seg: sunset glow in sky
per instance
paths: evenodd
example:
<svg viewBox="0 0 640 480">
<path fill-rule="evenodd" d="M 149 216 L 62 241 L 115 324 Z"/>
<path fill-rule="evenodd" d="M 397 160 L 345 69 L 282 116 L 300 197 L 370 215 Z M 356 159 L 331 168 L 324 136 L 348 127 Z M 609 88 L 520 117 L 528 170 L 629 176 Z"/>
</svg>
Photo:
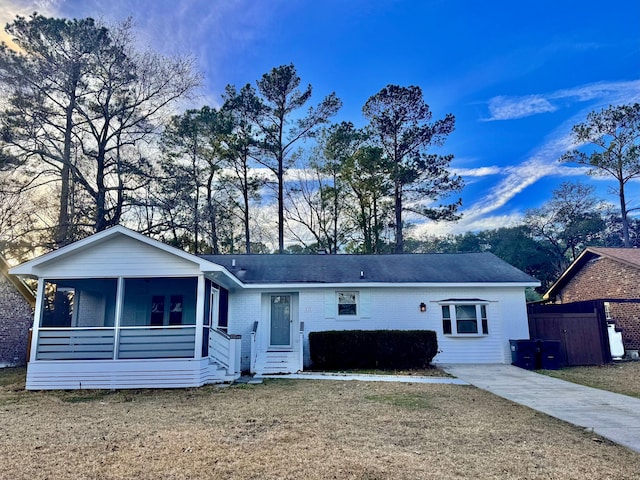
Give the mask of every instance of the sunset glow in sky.
<svg viewBox="0 0 640 480">
<path fill-rule="evenodd" d="M 170 0 L 80 0 L 54 1 L 0 0 L 0 22 L 7 23 L 17 15 L 28 15 L 35 11 L 44 15 L 71 18 L 92 17 L 110 22 L 133 17 L 140 42 L 164 54 L 191 52 L 206 76 L 200 104 L 218 105 L 225 85 L 252 83 L 276 65 L 294 63 L 304 84 L 311 83 L 314 89 L 313 104 L 334 90 L 345 104 L 336 120 L 348 120 L 363 127 L 362 104 L 387 84 L 420 85 L 436 119 L 452 112 L 457 117 L 456 129 L 441 152 L 455 154 L 453 166 L 468 184 L 462 194 L 464 219 L 456 225 L 424 226 L 430 233 L 457 232 L 513 225 L 527 208 L 540 206 L 561 181 L 580 180 L 597 185 L 598 195 L 614 203 L 606 181 L 590 178 L 577 166 L 557 164 L 557 160 L 570 146 L 569 135 L 572 125 L 584 120 L 588 112 L 612 105 L 640 102 L 640 2 L 632 0 L 614 2 L 541 0 L 536 2 L 440 0 L 407 1 L 361 0 Z M 631 183 L 628 194 L 633 206 L 640 206 L 639 183 Z"/>
</svg>

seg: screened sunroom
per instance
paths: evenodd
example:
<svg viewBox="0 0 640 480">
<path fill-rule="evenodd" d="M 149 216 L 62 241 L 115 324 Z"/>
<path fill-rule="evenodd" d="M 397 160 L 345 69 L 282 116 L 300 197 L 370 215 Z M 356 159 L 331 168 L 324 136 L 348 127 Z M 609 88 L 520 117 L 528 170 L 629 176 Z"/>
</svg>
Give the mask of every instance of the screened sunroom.
<svg viewBox="0 0 640 480">
<path fill-rule="evenodd" d="M 227 298 L 228 288 L 237 287 L 237 283 L 224 268 L 121 227 L 114 227 L 14 268 L 12 273 L 37 279 L 38 285 L 29 365 L 27 371 L 27 389 L 62 388 L 121 388 L 194 386 L 236 378 L 240 373 L 240 336 L 226 334 L 227 308 L 223 300 Z"/>
<path fill-rule="evenodd" d="M 44 284 L 43 303 L 35 360 L 75 360 L 120 359 L 177 358 L 194 358 L 196 351 L 196 312 L 197 278 L 109 278 L 105 279 L 67 279 L 63 280 L 47 279 Z"/>
</svg>

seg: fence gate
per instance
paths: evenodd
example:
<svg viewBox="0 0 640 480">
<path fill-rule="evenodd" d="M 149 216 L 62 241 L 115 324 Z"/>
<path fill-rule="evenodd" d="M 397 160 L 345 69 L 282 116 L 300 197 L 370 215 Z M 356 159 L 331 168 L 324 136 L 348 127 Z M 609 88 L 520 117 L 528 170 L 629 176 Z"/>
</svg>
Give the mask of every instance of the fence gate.
<svg viewBox="0 0 640 480">
<path fill-rule="evenodd" d="M 553 340 L 560 341 L 561 347 L 561 357 L 560 362 L 562 366 L 596 365 L 611 362 L 605 315 L 601 302 L 589 301 L 555 305 L 557 304 L 542 305 L 534 304 L 528 305 L 528 314 L 530 339 Z"/>
</svg>

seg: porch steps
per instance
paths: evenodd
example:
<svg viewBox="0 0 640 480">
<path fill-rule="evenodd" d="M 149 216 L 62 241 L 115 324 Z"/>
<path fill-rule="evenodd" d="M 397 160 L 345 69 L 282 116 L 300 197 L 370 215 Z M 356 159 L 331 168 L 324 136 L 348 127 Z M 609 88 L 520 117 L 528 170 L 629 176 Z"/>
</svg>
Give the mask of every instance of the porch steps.
<svg viewBox="0 0 640 480">
<path fill-rule="evenodd" d="M 290 351 L 268 351 L 259 356 L 256 362 L 255 369 L 257 375 L 289 373 L 294 373 L 298 371 L 298 353 Z"/>
<path fill-rule="evenodd" d="M 206 376 L 204 378 L 204 383 L 214 383 L 234 381 L 238 375 L 229 375 L 227 368 L 215 361 L 209 358 L 208 368 Z"/>
</svg>

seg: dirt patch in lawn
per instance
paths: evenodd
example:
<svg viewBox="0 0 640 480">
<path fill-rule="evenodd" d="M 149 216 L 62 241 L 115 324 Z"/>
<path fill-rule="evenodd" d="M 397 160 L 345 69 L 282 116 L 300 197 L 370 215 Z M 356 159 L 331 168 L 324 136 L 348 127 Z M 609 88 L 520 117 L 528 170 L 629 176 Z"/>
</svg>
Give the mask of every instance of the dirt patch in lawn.
<svg viewBox="0 0 640 480">
<path fill-rule="evenodd" d="M 553 377 L 584 385 L 640 398 L 640 362 L 635 361 L 633 362 L 624 362 L 598 366 L 575 367 L 565 368 L 561 370 L 553 371 L 543 371 L 541 372 Z"/>
<path fill-rule="evenodd" d="M 592 434 L 469 386 L 359 382 L 343 382 L 277 379 L 254 385 L 175 390 L 25 392 L 18 383 L 0 383 L 0 479 L 125 479 L 189 479 L 198 478 L 271 479 L 544 478 L 580 479 L 587 478 L 636 478 L 640 468 L 640 456 Z"/>
</svg>

